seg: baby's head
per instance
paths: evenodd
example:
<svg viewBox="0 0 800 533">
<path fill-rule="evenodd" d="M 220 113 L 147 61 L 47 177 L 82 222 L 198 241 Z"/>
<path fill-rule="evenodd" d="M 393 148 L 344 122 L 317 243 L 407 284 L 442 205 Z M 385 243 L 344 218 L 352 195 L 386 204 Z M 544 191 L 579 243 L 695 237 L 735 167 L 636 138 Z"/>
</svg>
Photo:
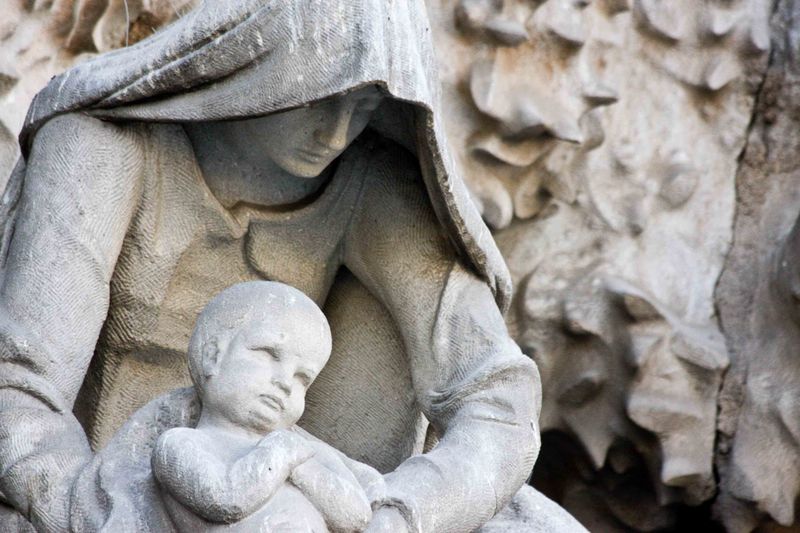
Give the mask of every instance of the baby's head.
<svg viewBox="0 0 800 533">
<path fill-rule="evenodd" d="M 203 410 L 211 419 L 225 422 L 249 431 L 263 434 L 276 429 L 288 428 L 297 422 L 304 409 L 306 391 L 329 358 L 331 350 L 331 333 L 325 316 L 313 301 L 300 291 L 282 283 L 261 281 L 237 284 L 223 291 L 213 298 L 198 317 L 189 345 L 189 370 L 196 389 L 202 400 Z"/>
</svg>

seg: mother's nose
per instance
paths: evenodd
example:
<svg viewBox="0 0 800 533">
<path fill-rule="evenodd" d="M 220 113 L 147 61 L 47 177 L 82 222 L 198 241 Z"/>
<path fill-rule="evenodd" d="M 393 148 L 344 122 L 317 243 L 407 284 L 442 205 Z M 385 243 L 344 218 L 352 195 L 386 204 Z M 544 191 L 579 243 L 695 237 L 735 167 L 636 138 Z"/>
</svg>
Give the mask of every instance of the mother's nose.
<svg viewBox="0 0 800 533">
<path fill-rule="evenodd" d="M 321 144 L 335 151 L 342 151 L 347 147 L 348 141 L 348 134 L 351 120 L 356 107 L 349 103 L 342 103 L 337 105 L 331 110 L 329 115 L 324 122 L 316 132 L 316 140 Z"/>
</svg>

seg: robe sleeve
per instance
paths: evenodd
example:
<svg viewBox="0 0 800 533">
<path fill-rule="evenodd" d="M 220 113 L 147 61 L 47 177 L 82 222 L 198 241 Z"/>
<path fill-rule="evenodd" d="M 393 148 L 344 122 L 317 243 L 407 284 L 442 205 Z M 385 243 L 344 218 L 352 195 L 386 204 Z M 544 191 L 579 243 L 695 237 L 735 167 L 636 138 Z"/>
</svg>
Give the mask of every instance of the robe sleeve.
<svg viewBox="0 0 800 533">
<path fill-rule="evenodd" d="M 439 437 L 439 442 L 430 452 L 410 458 L 386 476 L 386 496 L 376 504 L 395 507 L 403 514 L 412 531 L 432 532 L 473 531 L 502 509 L 529 476 L 539 449 L 538 416 L 541 396 L 539 376 L 534 363 L 524 355 L 510 337 L 488 285 L 464 267 L 444 235 L 429 204 L 416 163 L 409 155 L 384 154 L 373 157 L 359 209 L 353 218 L 344 249 L 345 264 L 387 308 L 399 327 L 407 352 L 417 401 Z"/>
<path fill-rule="evenodd" d="M 143 161 L 139 137 L 130 130 L 81 115 L 66 115 L 49 121 L 37 134 L 28 162 L 8 242 L 4 276 L 0 285 L 0 491 L 4 499 L 31 521 L 38 531 L 62 531 L 68 528 L 70 491 L 75 478 L 92 455 L 83 429 L 71 411 L 91 358 L 109 306 L 109 285 L 127 228 L 136 205 Z"/>
</svg>

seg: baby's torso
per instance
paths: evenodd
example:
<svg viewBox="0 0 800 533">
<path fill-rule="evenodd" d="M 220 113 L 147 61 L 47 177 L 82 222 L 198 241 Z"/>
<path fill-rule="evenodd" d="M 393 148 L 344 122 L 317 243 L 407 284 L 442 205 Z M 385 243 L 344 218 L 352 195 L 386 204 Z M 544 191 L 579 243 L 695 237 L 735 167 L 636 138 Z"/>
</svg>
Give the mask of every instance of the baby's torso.
<svg viewBox="0 0 800 533">
<path fill-rule="evenodd" d="M 156 445 L 154 456 L 161 454 L 175 458 L 188 456 L 194 459 L 183 464 L 195 464 L 193 468 L 208 469 L 208 462 L 213 461 L 224 468 L 224 475 L 220 471 L 176 472 L 155 460 L 152 463 L 154 478 L 160 479 L 159 492 L 172 521 L 179 533 L 223 532 L 230 533 L 322 533 L 328 531 L 324 516 L 304 493 L 287 479 L 275 479 L 278 484 L 272 495 L 261 507 L 242 519 L 230 524 L 212 522 L 203 518 L 194 510 L 178 501 L 171 492 L 171 484 L 176 481 L 191 484 L 190 480 L 198 475 L 204 479 L 222 475 L 233 480 L 232 485 L 237 492 L 223 499 L 229 504 L 244 508 L 253 503 L 244 500 L 253 489 L 242 485 L 252 481 L 252 476 L 238 473 L 234 466 L 240 461 L 247 461 L 252 458 L 251 454 L 264 450 L 258 448 L 260 439 L 244 438 L 219 428 L 209 431 L 182 429 L 168 430 L 165 440 Z M 285 446 L 292 446 L 291 441 L 276 445 L 273 440 L 272 451 L 278 458 L 291 451 Z M 262 464 L 250 465 L 267 476 L 278 475 L 274 467 L 267 472 L 268 464 L 265 458 Z M 314 449 L 325 454 L 333 449 L 319 442 Z M 289 430 L 307 441 L 304 431 L 295 426 Z M 198 453 L 208 454 L 205 460 L 195 461 Z M 175 468 L 182 463 L 179 459 L 170 465 Z M 221 485 L 218 490 L 230 490 Z M 194 490 L 209 490 L 196 486 Z"/>
<path fill-rule="evenodd" d="M 231 524 L 215 524 L 198 517 L 168 494 L 163 492 L 164 503 L 178 531 L 182 533 L 220 532 L 235 533 L 323 533 L 328 531 L 324 518 L 304 494 L 290 483 L 284 482 L 266 504 L 249 516 L 238 522 Z"/>
<path fill-rule="evenodd" d="M 340 265 L 342 244 L 363 186 L 363 173 L 354 168 L 357 158 L 341 160 L 337 173 L 314 200 L 299 208 L 283 211 L 245 208 L 229 211 L 222 207 L 206 186 L 188 141 L 180 126 L 149 126 L 146 172 L 140 204 L 128 231 L 111 284 L 110 309 L 82 395 L 90 410 L 88 423 L 95 445 L 103 444 L 130 414 L 149 400 L 172 388 L 189 385 L 185 354 L 193 325 L 200 311 L 216 293 L 236 283 L 260 279 L 278 280 L 301 290 L 322 305 Z"/>
</svg>

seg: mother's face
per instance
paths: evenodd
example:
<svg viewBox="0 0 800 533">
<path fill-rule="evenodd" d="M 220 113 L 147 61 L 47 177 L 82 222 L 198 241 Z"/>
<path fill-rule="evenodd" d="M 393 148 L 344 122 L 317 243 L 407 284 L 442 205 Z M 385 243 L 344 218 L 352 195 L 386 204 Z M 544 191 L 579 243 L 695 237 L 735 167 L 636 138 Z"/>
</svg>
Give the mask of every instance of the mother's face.
<svg viewBox="0 0 800 533">
<path fill-rule="evenodd" d="M 310 178 L 319 176 L 331 162 L 339 156 L 364 129 L 382 98 L 376 86 L 370 86 L 339 96 L 330 98 L 312 105 L 244 121 L 249 141 L 256 144 L 258 148 L 275 163 L 289 173 L 299 177 Z"/>
</svg>

